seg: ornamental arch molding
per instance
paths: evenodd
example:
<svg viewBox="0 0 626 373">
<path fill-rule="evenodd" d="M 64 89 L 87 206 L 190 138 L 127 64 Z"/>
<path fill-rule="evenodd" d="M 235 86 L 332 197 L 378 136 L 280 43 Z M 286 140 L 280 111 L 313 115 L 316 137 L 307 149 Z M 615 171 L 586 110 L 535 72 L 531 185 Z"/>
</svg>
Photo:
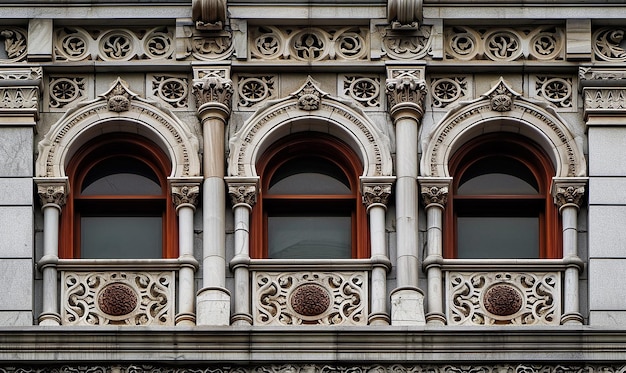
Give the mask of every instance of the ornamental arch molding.
<svg viewBox="0 0 626 373">
<path fill-rule="evenodd" d="M 118 78 L 109 90 L 93 101 L 87 102 L 70 110 L 57 122 L 53 125 L 38 145 L 38 158 L 36 162 L 36 177 L 66 178 L 65 168 L 72 157 L 79 148 L 90 140 L 107 133 L 131 133 L 141 135 L 152 141 L 164 151 L 171 161 L 172 169 L 170 178 L 182 178 L 200 175 L 199 142 L 185 124 L 174 116 L 169 110 L 157 107 L 155 103 L 141 98 L 130 90 L 125 82 Z"/>
<path fill-rule="evenodd" d="M 305 131 L 326 133 L 343 141 L 351 147 L 363 164 L 363 177 L 392 176 L 392 164 L 389 138 L 359 109 L 320 90 L 316 82 L 309 77 L 304 85 L 297 91 L 285 98 L 269 102 L 255 113 L 231 139 L 228 172 L 231 177 L 257 177 L 256 164 L 259 158 L 270 145 L 289 135 Z"/>
<path fill-rule="evenodd" d="M 582 148 L 558 114 L 549 105 L 527 99 L 514 91 L 501 79 L 497 85 L 478 99 L 460 104 L 447 113 L 430 135 L 421 162 L 421 176 L 430 177 L 450 177 L 448 163 L 453 154 L 465 143 L 483 134 L 498 132 L 518 133 L 536 142 L 550 158 L 556 171 L 555 177 L 586 177 L 586 162 Z"/>
</svg>

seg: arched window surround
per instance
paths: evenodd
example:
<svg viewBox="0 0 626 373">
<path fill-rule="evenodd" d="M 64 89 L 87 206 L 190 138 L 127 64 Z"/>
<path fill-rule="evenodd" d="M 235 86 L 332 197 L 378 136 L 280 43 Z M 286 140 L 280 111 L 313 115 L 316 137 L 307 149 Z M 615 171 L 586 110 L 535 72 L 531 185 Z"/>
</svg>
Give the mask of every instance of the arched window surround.
<svg viewBox="0 0 626 373">
<path fill-rule="evenodd" d="M 368 232 L 365 207 L 361 202 L 359 176 L 362 169 L 361 162 L 348 145 L 331 136 L 312 132 L 306 132 L 287 137 L 269 147 L 261 157 L 257 165 L 261 180 L 259 194 L 257 202 L 252 211 L 252 219 L 253 223 L 251 232 L 253 245 L 251 252 L 251 258 L 268 258 L 268 234 L 267 217 L 269 204 L 293 203 L 303 203 L 318 204 L 332 212 L 350 206 L 351 214 L 351 258 L 369 258 Z M 268 193 L 270 181 L 277 170 L 286 163 L 303 157 L 315 157 L 331 163 L 340 168 L 346 176 L 350 184 L 351 195 L 273 195 Z"/>
<path fill-rule="evenodd" d="M 168 185 L 167 177 L 171 171 L 171 165 L 168 157 L 158 146 L 147 139 L 137 135 L 117 133 L 100 136 L 83 145 L 73 156 L 68 165 L 67 170 L 70 186 L 70 192 L 61 222 L 61 229 L 59 257 L 68 259 L 75 258 L 81 258 L 80 241 L 80 224 L 81 210 L 87 208 L 103 209 L 109 212 L 116 212 L 130 211 L 134 208 L 157 209 L 162 212 L 162 258 L 176 258 L 178 254 L 178 241 L 175 211 Z M 81 192 L 85 178 L 91 169 L 103 161 L 118 157 L 124 157 L 138 160 L 150 168 L 158 178 L 162 194 L 149 196 L 137 195 L 82 196 Z"/>
<path fill-rule="evenodd" d="M 558 212 L 553 202 L 551 191 L 552 178 L 555 172 L 551 161 L 542 149 L 528 138 L 510 133 L 497 133 L 484 135 L 464 144 L 450 159 L 450 171 L 453 176 L 452 187 L 448 197 L 444 227 L 444 258 L 458 258 L 457 243 L 458 227 L 456 223 L 459 206 L 454 206 L 462 203 L 479 203 L 486 207 L 503 204 L 513 207 L 518 211 L 537 214 L 539 221 L 539 258 L 548 258 L 553 259 L 562 257 L 561 233 Z M 473 165 L 482 160 L 492 157 L 501 157 L 514 160 L 525 166 L 532 174 L 537 183 L 539 193 L 532 195 L 477 195 L 465 196 L 459 195 L 458 190 L 463 174 Z"/>
</svg>

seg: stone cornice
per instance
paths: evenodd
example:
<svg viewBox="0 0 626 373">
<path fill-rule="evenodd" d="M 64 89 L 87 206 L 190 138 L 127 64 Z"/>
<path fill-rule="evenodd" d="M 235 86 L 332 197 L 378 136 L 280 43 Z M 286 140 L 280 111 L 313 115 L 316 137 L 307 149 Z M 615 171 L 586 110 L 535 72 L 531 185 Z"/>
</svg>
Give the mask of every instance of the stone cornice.
<svg viewBox="0 0 626 373">
<path fill-rule="evenodd" d="M 338 328 L 317 326 L 313 327 L 304 326 L 291 328 L 277 327 L 219 328 L 168 327 L 154 328 L 114 326 L 108 327 L 40 327 L 0 329 L 0 359 L 5 365 L 27 362 L 31 364 L 48 363 L 53 356 L 55 361 L 108 362 L 115 364 L 142 361 L 147 362 L 164 361 L 165 355 L 187 363 L 220 364 L 227 360 L 231 364 L 252 364 L 275 363 L 278 351 L 283 351 L 280 358 L 295 364 L 317 362 L 337 362 L 361 364 L 365 361 L 375 361 L 379 364 L 396 364 L 399 360 L 405 364 L 453 364 L 462 356 L 463 362 L 471 361 L 475 364 L 497 362 L 518 364 L 525 361 L 536 361 L 542 364 L 582 364 L 616 361 L 616 357 L 626 356 L 626 329 L 579 326 L 537 327 L 496 326 L 490 327 L 422 327 L 412 330 L 401 327 L 350 327 Z"/>
</svg>

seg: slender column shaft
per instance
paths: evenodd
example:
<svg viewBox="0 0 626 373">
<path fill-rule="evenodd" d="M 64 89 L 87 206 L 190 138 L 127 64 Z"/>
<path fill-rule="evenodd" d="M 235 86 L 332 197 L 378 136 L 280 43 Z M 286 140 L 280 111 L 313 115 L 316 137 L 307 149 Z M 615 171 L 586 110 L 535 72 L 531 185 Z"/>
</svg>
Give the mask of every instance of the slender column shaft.
<svg viewBox="0 0 626 373">
<path fill-rule="evenodd" d="M 60 208 L 58 205 L 50 203 L 43 206 L 44 224 L 44 255 L 39 264 L 43 267 L 43 311 L 39 319 L 39 325 L 60 325 L 58 298 L 57 271 L 56 264 L 58 260 L 58 237 Z"/>
<path fill-rule="evenodd" d="M 185 204 L 178 207 L 179 231 L 179 254 L 180 261 L 184 263 L 179 272 L 178 314 L 176 320 L 176 325 L 195 325 L 195 316 L 194 312 L 195 304 L 195 292 L 194 275 L 195 269 L 192 265 L 186 263 L 195 261 L 193 254 L 193 227 L 194 207 L 190 204 Z"/>
<path fill-rule="evenodd" d="M 235 257 L 232 263 L 236 263 L 234 267 L 235 283 L 235 313 L 233 316 L 233 325 L 252 325 L 250 301 L 249 271 L 247 265 L 249 258 L 249 228 L 250 206 L 243 204 L 239 204 L 234 207 L 235 223 Z"/>
<path fill-rule="evenodd" d="M 442 235 L 442 227 L 443 209 L 441 205 L 437 204 L 431 204 L 427 206 L 427 221 L 428 229 L 427 234 L 428 250 L 428 254 L 425 260 L 427 264 L 428 291 L 427 296 L 427 312 L 426 319 L 428 324 L 445 324 L 445 319 L 443 307 L 443 290 L 442 273 L 440 263 L 443 258 Z"/>
<path fill-rule="evenodd" d="M 571 258 L 575 260 L 578 259 L 577 250 L 577 234 L 578 236 L 577 226 L 578 206 L 570 204 L 562 207 L 561 209 L 563 229 L 563 255 L 564 259 Z M 579 268 L 575 265 L 570 265 L 565 269 L 564 284 L 564 300 L 563 304 L 564 308 L 563 312 L 564 316 L 579 314 Z M 564 324 L 581 324 L 581 320 L 573 318 L 566 318 L 562 320 Z"/>
<path fill-rule="evenodd" d="M 372 271 L 371 308 L 370 324 L 375 325 L 389 325 L 389 318 L 387 312 L 387 290 L 386 281 L 387 269 L 377 262 L 388 262 L 385 232 L 385 206 L 381 204 L 376 204 L 369 207 L 369 217 L 371 240 L 371 256 L 374 261 L 375 265 Z"/>
</svg>

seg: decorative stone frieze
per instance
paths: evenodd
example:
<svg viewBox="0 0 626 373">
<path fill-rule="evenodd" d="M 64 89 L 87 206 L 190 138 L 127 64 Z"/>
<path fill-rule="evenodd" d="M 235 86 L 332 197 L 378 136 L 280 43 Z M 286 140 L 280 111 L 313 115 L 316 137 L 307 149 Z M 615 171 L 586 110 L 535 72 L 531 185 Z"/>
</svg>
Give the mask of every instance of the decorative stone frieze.
<svg viewBox="0 0 626 373">
<path fill-rule="evenodd" d="M 344 75 L 341 79 L 340 86 L 341 96 L 348 98 L 360 104 L 364 108 L 376 108 L 380 107 L 381 101 L 380 77 L 375 75 Z"/>
<path fill-rule="evenodd" d="M 173 75 L 149 74 L 147 77 L 148 91 L 151 97 L 155 97 L 166 104 L 173 109 L 184 109 L 188 108 L 188 101 L 190 92 L 189 85 L 189 78 L 185 75 Z"/>
<path fill-rule="evenodd" d="M 54 37 L 54 58 L 59 61 L 81 61 L 86 60 L 119 61 L 154 59 L 158 60 L 165 59 L 170 59 L 174 57 L 175 45 L 172 29 L 165 27 L 160 27 L 148 29 L 140 28 L 125 28 L 104 30 L 100 29 L 89 29 L 77 27 L 63 27 L 55 30 Z"/>
<path fill-rule="evenodd" d="M 28 33 L 25 29 L 17 27 L 2 27 L 0 30 L 0 63 L 10 63 L 21 62 L 25 60 L 27 55 L 27 37 Z"/>
<path fill-rule="evenodd" d="M 253 325 L 366 325 L 368 316 L 368 279 L 367 272 L 273 272 L 256 272 L 252 273 L 253 283 Z"/>
<path fill-rule="evenodd" d="M 287 60 L 300 61 L 345 60 L 349 61 L 362 60 L 369 60 L 369 28 L 356 26 L 346 27 L 289 27 L 259 26 L 250 30 L 249 41 L 250 60 Z"/>
<path fill-rule="evenodd" d="M 552 186 L 552 193 L 554 200 L 554 202 L 560 209 L 567 205 L 573 205 L 577 208 L 581 207 L 585 196 L 587 180 L 586 178 L 554 178 Z"/>
<path fill-rule="evenodd" d="M 52 204 L 56 205 L 60 207 L 64 206 L 66 202 L 66 198 L 68 191 L 67 180 L 51 181 L 47 181 L 41 178 L 35 180 L 37 185 L 37 193 L 40 198 L 40 201 L 43 207 L 48 204 Z"/>
<path fill-rule="evenodd" d="M 223 28 L 227 19 L 227 9 L 226 0 L 192 0 L 192 18 L 197 28 L 207 30 L 219 30 Z"/>
<path fill-rule="evenodd" d="M 622 27 L 604 27 L 595 31 L 592 37 L 594 56 L 594 60 L 598 61 L 617 62 L 622 62 L 626 61 L 626 49 L 623 42 L 626 31 L 626 28 Z"/>
<path fill-rule="evenodd" d="M 278 84 L 278 79 L 276 75 L 239 75 L 237 81 L 237 101 L 239 109 L 248 109 L 266 101 L 277 98 Z"/>
<path fill-rule="evenodd" d="M 381 183 L 371 182 L 364 182 L 362 186 L 362 201 L 364 205 L 368 208 L 375 204 L 381 204 L 387 206 L 388 201 L 392 191 L 392 182 Z"/>
<path fill-rule="evenodd" d="M 550 103 L 559 109 L 570 109 L 575 108 L 576 101 L 575 98 L 576 97 L 574 87 L 573 78 L 570 76 L 534 75 L 531 78 L 531 88 L 532 96 L 536 98 L 542 99 Z"/>
<path fill-rule="evenodd" d="M 17 110 L 25 109 L 28 111 L 38 111 L 39 105 L 39 87 L 0 87 L 0 116 L 4 109 L 10 110 L 19 109 Z"/>
<path fill-rule="evenodd" d="M 179 25 L 177 28 L 176 42 L 177 46 L 176 59 L 181 60 L 218 61 L 229 59 L 232 55 L 234 49 L 232 32 L 228 30 L 216 31 L 202 31 L 206 28 L 199 29 L 193 26 L 187 25 Z"/>
<path fill-rule="evenodd" d="M 467 76 L 454 76 L 450 77 L 432 77 L 430 80 L 430 94 L 433 108 L 444 108 L 453 103 L 470 98 L 471 77 Z"/>
<path fill-rule="evenodd" d="M 33 363 L 29 365 L 20 365 L 0 367 L 0 373 L 46 373 L 50 372 L 79 373 L 215 373 L 326 373 L 334 372 L 339 373 L 370 373 L 374 372 L 383 373 L 465 373 L 470 372 L 493 373 L 511 372 L 524 373 L 556 373 L 560 372 L 575 373 L 621 373 L 626 371 L 626 365 L 619 363 L 552 364 L 548 363 L 535 362 L 526 364 L 510 363 L 491 364 L 485 363 L 463 364 L 459 365 L 449 364 L 422 364 L 418 365 L 406 364 L 383 365 L 379 364 L 371 365 L 367 364 L 355 365 L 315 364 L 270 364 L 251 366 L 236 366 L 232 365 L 218 366 L 212 365 L 207 367 L 204 363 L 203 370 L 192 364 L 186 366 L 179 364 L 175 366 L 167 365 L 137 364 L 92 364 L 82 363 L 78 365 L 61 364 L 57 366 L 49 363 L 44 366 Z"/>
<path fill-rule="evenodd" d="M 626 69 L 620 68 L 601 68 L 581 66 L 579 69 L 579 78 L 582 85 L 590 83 L 594 81 L 618 81 L 626 79 Z"/>
<path fill-rule="evenodd" d="M 626 88 L 597 88 L 587 87 L 583 89 L 583 95 L 585 108 L 584 112 L 586 118 L 590 113 L 599 114 L 618 114 L 623 113 L 626 108 Z"/>
<path fill-rule="evenodd" d="M 388 69 L 388 77 L 386 81 L 386 88 L 388 107 L 391 115 L 396 119 L 395 114 L 403 110 L 409 110 L 414 119 L 421 120 L 424 113 L 424 99 L 427 93 L 426 85 L 423 76 L 423 70 L 409 69 Z"/>
<path fill-rule="evenodd" d="M 231 110 L 233 90 L 233 83 L 229 76 L 229 70 L 225 69 L 194 69 L 193 92 L 196 102 L 196 107 L 200 110 L 203 105 L 212 104 L 216 104 L 229 116 Z"/>
<path fill-rule="evenodd" d="M 557 26 L 541 26 L 530 30 L 526 28 L 475 28 L 464 26 L 454 26 L 446 29 L 444 33 L 445 59 L 466 61 L 473 60 L 486 60 L 506 62 L 524 59 L 529 59 L 545 61 L 554 60 L 562 60 L 564 56 L 564 30 Z"/>
<path fill-rule="evenodd" d="M 177 208 L 183 205 L 188 205 L 197 206 L 200 193 L 200 188 L 199 183 L 172 183 L 171 190 L 173 203 Z"/>
<path fill-rule="evenodd" d="M 427 56 L 431 49 L 433 37 L 433 33 L 432 26 L 423 25 L 413 30 L 399 30 L 388 29 L 384 30 L 383 44 L 382 47 L 388 58 L 395 60 L 418 60 Z"/>
<path fill-rule="evenodd" d="M 242 204 L 252 207 L 256 204 L 257 192 L 258 187 L 257 182 L 243 182 L 227 181 L 228 187 L 228 192 L 231 198 L 233 206 L 237 205 Z"/>
<path fill-rule="evenodd" d="M 63 325 L 174 325 L 174 300 L 175 276 L 173 271 L 155 272 L 134 272 L 130 271 L 120 272 L 116 271 L 106 272 L 83 272 L 63 271 L 61 275 L 61 316 Z"/>
<path fill-rule="evenodd" d="M 561 310 L 561 274 L 556 272 L 465 272 L 450 271 L 446 272 L 447 300 L 446 308 L 448 324 L 453 325 L 559 325 Z"/>
<path fill-rule="evenodd" d="M 6 68 L 0 69 L 0 84 L 4 86 L 3 82 L 5 81 L 9 84 L 14 83 L 11 81 L 18 81 L 22 82 L 27 81 L 32 81 L 36 83 L 42 79 L 43 75 L 43 69 L 40 67 L 32 67 L 26 68 Z"/>
</svg>

